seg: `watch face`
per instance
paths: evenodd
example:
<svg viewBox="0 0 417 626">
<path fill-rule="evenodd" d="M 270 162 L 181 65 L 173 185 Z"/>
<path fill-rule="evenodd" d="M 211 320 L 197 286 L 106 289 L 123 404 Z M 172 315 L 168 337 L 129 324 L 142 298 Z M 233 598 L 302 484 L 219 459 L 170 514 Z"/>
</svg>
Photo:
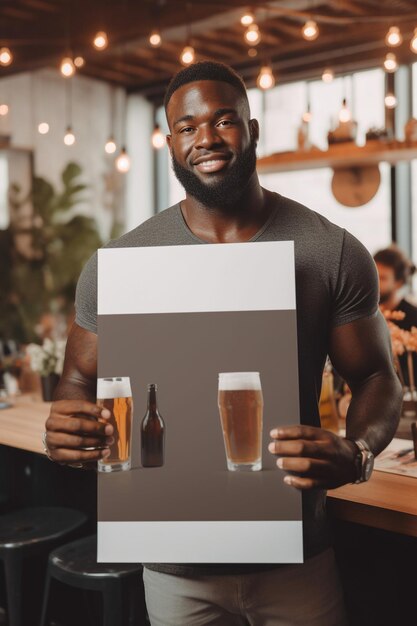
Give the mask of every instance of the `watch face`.
<svg viewBox="0 0 417 626">
<path fill-rule="evenodd" d="M 374 456 L 372 453 L 368 452 L 366 456 L 366 459 L 363 468 L 363 477 L 364 481 L 365 481 L 369 480 L 370 476 L 371 476 L 374 465 Z"/>
</svg>

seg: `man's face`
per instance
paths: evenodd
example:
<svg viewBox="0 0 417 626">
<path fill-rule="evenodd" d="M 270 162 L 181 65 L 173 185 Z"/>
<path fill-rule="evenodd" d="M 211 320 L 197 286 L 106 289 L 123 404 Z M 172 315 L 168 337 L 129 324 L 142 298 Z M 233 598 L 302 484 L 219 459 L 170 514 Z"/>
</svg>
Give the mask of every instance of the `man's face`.
<svg viewBox="0 0 417 626">
<path fill-rule="evenodd" d="M 402 286 L 402 282 L 395 279 L 394 268 L 384 265 L 380 263 L 376 263 L 379 279 L 380 299 L 380 303 L 383 304 L 389 300 Z"/>
<path fill-rule="evenodd" d="M 226 207 L 234 204 L 244 193 L 247 185 L 256 168 L 256 144 L 258 137 L 258 126 L 256 120 L 250 120 L 248 102 L 232 85 L 224 82 L 203 80 L 190 83 L 181 87 L 172 95 L 167 108 L 167 117 L 171 133 L 167 138 L 171 154 L 174 172 L 187 193 L 208 207 Z"/>
</svg>

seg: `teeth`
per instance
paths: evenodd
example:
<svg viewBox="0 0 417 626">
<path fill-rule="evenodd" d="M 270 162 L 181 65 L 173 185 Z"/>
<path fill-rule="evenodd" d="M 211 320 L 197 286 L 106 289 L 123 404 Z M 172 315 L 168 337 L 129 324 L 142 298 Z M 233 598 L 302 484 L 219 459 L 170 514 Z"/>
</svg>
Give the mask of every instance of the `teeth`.
<svg viewBox="0 0 417 626">
<path fill-rule="evenodd" d="M 202 165 L 211 165 L 216 164 L 222 162 L 222 160 L 218 159 L 214 159 L 216 160 L 210 160 L 199 163 Z"/>
</svg>

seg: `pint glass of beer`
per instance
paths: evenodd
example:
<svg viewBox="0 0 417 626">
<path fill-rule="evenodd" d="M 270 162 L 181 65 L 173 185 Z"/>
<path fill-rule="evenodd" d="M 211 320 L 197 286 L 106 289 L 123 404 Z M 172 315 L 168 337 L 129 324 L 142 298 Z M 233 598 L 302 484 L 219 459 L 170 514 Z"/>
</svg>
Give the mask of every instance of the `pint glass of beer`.
<svg viewBox="0 0 417 626">
<path fill-rule="evenodd" d="M 261 470 L 262 462 L 262 437 L 263 399 L 259 372 L 235 372 L 231 373 L 219 373 L 218 403 L 225 447 L 228 471 L 256 471 Z"/>
<path fill-rule="evenodd" d="M 104 459 L 98 461 L 98 470 L 104 472 L 110 472 L 122 470 L 129 470 L 131 466 L 132 412 L 133 414 L 133 407 L 130 380 L 130 377 L 112 377 L 108 378 L 99 378 L 97 382 L 97 405 L 107 409 L 111 412 L 111 417 L 107 420 L 114 428 L 113 438 L 114 440 L 110 447 L 110 455 Z"/>
</svg>

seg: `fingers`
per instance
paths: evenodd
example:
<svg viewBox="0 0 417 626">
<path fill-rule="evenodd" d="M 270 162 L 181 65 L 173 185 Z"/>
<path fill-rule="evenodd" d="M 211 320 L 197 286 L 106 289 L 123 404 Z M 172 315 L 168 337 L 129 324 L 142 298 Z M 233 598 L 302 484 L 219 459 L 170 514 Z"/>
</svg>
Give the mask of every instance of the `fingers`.
<svg viewBox="0 0 417 626">
<path fill-rule="evenodd" d="M 113 434 L 113 426 L 103 421 L 99 421 L 84 417 L 55 416 L 57 414 L 51 414 L 46 421 L 46 429 L 49 434 L 50 431 L 57 432 L 61 432 L 75 434 L 90 434 L 103 437 L 107 435 L 109 436 Z"/>
<path fill-rule="evenodd" d="M 308 457 L 313 457 L 320 456 L 322 451 L 320 446 L 315 442 L 299 439 L 297 440 L 286 440 L 282 441 L 276 440 L 272 441 L 268 446 L 268 450 L 273 454 L 284 456 L 290 456 L 299 457 L 303 456 Z"/>
<path fill-rule="evenodd" d="M 49 449 L 62 447 L 75 449 L 78 448 L 106 447 L 112 444 L 114 441 L 113 437 L 88 437 L 80 435 L 68 435 L 61 433 L 56 433 L 52 431 L 46 433 L 46 444 Z"/>
<path fill-rule="evenodd" d="M 110 411 L 99 406 L 91 402 L 84 400 L 62 400 L 53 402 L 51 409 L 51 414 L 63 417 L 66 417 L 78 414 L 83 414 L 88 415 L 97 419 L 101 417 L 107 420 L 111 415 Z"/>
<path fill-rule="evenodd" d="M 305 426 L 301 425 L 299 426 L 279 427 L 274 429 L 270 431 L 270 435 L 272 439 L 287 440 L 303 439 L 314 440 L 319 440 L 324 437 L 326 432 L 319 428 L 311 426 Z"/>
<path fill-rule="evenodd" d="M 319 479 L 307 478 L 302 478 L 302 477 L 286 475 L 284 478 L 284 482 L 288 485 L 292 487 L 296 488 L 300 490 L 306 490 L 323 487 L 323 483 Z"/>
<path fill-rule="evenodd" d="M 290 457 L 282 458 L 282 457 L 277 460 L 277 466 L 282 469 L 288 472 L 295 473 L 299 476 L 303 476 L 308 475 L 309 478 L 321 478 L 326 476 L 329 470 L 329 464 L 325 461 L 309 458 L 294 458 Z"/>
<path fill-rule="evenodd" d="M 49 449 L 49 455 L 52 460 L 58 463 L 69 464 L 96 462 L 109 456 L 111 451 L 108 448 L 101 450 L 86 451 L 78 449 L 58 448 Z"/>
</svg>

